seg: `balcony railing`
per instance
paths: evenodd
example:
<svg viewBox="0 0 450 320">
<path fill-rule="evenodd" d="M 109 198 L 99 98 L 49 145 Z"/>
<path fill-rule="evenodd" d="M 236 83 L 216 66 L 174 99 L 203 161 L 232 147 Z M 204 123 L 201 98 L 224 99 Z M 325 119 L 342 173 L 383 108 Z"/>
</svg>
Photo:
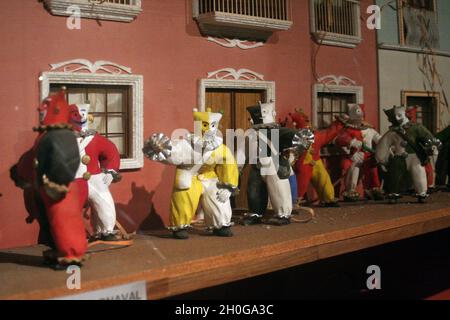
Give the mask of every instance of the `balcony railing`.
<svg viewBox="0 0 450 320">
<path fill-rule="evenodd" d="M 356 0 L 311 0 L 311 28 L 316 39 L 321 43 L 349 47 L 353 47 L 361 42 L 360 9 L 360 2 Z"/>
<path fill-rule="evenodd" d="M 78 8 L 80 11 L 80 16 L 84 18 L 125 22 L 132 22 L 142 11 L 141 4 L 141 0 L 44 0 L 44 5 L 53 15 L 68 16 L 73 15 L 73 11 L 67 8 Z"/>
<path fill-rule="evenodd" d="M 278 31 L 287 30 L 292 26 L 291 15 L 291 8 L 289 0 L 194 0 L 194 17 L 199 24 L 202 33 L 215 36 L 231 38 L 243 38 L 247 40 L 266 40 L 273 32 Z"/>
</svg>

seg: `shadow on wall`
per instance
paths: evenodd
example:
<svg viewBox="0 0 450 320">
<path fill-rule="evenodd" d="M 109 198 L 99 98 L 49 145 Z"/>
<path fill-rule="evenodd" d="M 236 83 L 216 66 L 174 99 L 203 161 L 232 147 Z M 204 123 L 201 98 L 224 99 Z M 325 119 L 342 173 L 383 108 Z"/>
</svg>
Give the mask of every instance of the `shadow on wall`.
<svg viewBox="0 0 450 320">
<path fill-rule="evenodd" d="M 132 197 L 127 204 L 116 204 L 117 218 L 123 226 L 128 232 L 157 230 L 164 229 L 165 227 L 163 220 L 156 210 L 154 204 L 155 191 L 149 191 L 143 186 L 137 186 L 135 182 L 131 183 Z M 132 217 L 138 217 L 143 215 L 144 212 L 146 216 L 141 222 L 135 221 Z M 156 189 L 158 190 L 159 185 Z"/>
<path fill-rule="evenodd" d="M 48 222 L 45 216 L 45 210 L 43 204 L 40 200 L 39 196 L 33 186 L 34 156 L 33 149 L 30 149 L 22 155 L 17 163 L 10 168 L 10 177 L 17 188 L 22 190 L 23 196 L 23 202 L 28 215 L 25 221 L 28 224 L 32 224 L 35 220 L 39 225 L 39 232 L 37 242 L 39 244 L 52 245 L 52 239 L 50 233 Z"/>
</svg>

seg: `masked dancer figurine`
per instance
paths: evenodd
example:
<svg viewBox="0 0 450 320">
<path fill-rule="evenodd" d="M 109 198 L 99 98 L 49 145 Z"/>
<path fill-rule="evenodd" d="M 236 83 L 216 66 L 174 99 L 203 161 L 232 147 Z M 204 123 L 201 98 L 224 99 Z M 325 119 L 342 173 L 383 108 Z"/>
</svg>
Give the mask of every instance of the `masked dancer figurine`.
<svg viewBox="0 0 450 320">
<path fill-rule="evenodd" d="M 344 201 L 351 202 L 356 201 L 360 199 L 360 194 L 357 190 L 358 184 L 362 180 L 364 189 L 367 196 L 374 200 L 383 200 L 384 197 L 381 188 L 377 164 L 374 158 L 374 146 L 381 140 L 381 135 L 369 124 L 365 120 L 365 106 L 356 104 L 348 104 L 348 114 L 341 116 L 340 120 L 344 123 L 344 127 L 336 138 L 335 143 L 343 149 L 346 153 L 341 162 L 341 168 L 344 176 L 345 190 L 343 195 Z"/>
<path fill-rule="evenodd" d="M 438 154 L 437 149 L 435 153 L 430 157 L 430 161 L 425 165 L 425 169 L 427 177 L 428 185 L 429 190 L 434 187 L 435 183 L 434 170 L 434 166 L 438 156 Z M 406 108 L 406 115 L 412 124 L 417 123 L 417 114 L 419 106 L 411 106 Z"/>
<path fill-rule="evenodd" d="M 88 199 L 93 211 L 93 225 L 95 234 L 95 238 L 104 241 L 114 241 L 123 240 L 116 233 L 114 229 L 116 224 L 116 211 L 114 201 L 109 188 L 111 183 L 120 181 L 121 177 L 119 173 L 120 161 L 120 155 L 118 149 L 112 142 L 95 131 L 88 129 L 88 119 L 90 104 L 79 104 L 77 105 L 71 105 L 71 123 L 73 124 L 79 145 L 81 163 L 76 175 L 76 179 L 84 179 L 88 181 Z"/>
<path fill-rule="evenodd" d="M 223 140 L 219 135 L 218 129 L 222 114 L 213 112 L 209 109 L 205 112 L 199 112 L 194 108 L 195 132 L 181 139 L 172 140 L 163 134 L 155 134 L 146 142 L 143 151 L 148 159 L 177 166 L 175 182 L 171 199 L 170 214 L 170 228 L 175 239 L 188 239 L 188 230 L 200 204 L 204 213 L 206 227 L 213 230 L 214 235 L 222 237 L 232 237 L 231 224 L 232 211 L 230 201 L 230 197 L 238 192 L 238 167 L 233 154 L 227 146 L 223 144 Z"/>
<path fill-rule="evenodd" d="M 424 203 L 428 195 L 427 191 L 428 187 L 425 165 L 429 162 L 429 157 L 434 153 L 434 149 L 440 147 L 441 143 L 423 125 L 416 123 L 411 123 L 406 114 L 406 108 L 401 106 L 394 106 L 393 108 L 384 111 L 392 125 L 389 130 L 380 141 L 376 149 L 376 158 L 381 165 L 387 167 L 384 188 L 388 194 L 388 198 L 392 203 L 401 197 L 400 183 L 408 178 L 404 173 L 409 173 L 413 183 L 416 194 L 415 195 L 420 203 Z"/>
<path fill-rule="evenodd" d="M 23 157 L 19 163 L 10 170 L 17 185 L 32 187 L 35 201 L 39 202 L 38 206 L 44 211 L 42 216 L 46 221 L 51 237 L 50 245 L 52 249 L 44 252 L 44 258 L 54 269 L 64 269 L 71 264 L 81 265 L 87 248 L 87 242 L 85 228 L 83 220 L 83 208 L 87 198 L 87 180 L 80 179 L 74 180 L 80 163 L 77 141 L 70 124 L 70 115 L 69 106 L 66 101 L 64 88 L 58 94 L 46 98 L 39 108 L 40 120 L 40 125 L 36 130 L 39 134 L 28 157 Z"/>
<path fill-rule="evenodd" d="M 436 137 L 443 143 L 443 147 L 440 152 L 436 164 L 436 184 L 440 186 L 446 186 L 446 191 L 450 191 L 450 125 L 447 128 L 437 134 Z"/>
<path fill-rule="evenodd" d="M 314 130 L 314 142 L 307 152 L 300 157 L 296 163 L 295 168 L 297 178 L 298 192 L 298 196 L 301 200 L 305 196 L 308 186 L 312 184 L 317 194 L 322 205 L 326 207 L 338 207 L 339 205 L 335 197 L 335 191 L 329 174 L 321 158 L 321 149 L 332 142 L 344 127 L 343 122 L 338 119 L 328 128 L 321 130 Z M 301 110 L 296 110 L 294 114 L 289 114 L 296 129 L 310 128 L 310 124 L 308 116 Z"/>
<path fill-rule="evenodd" d="M 247 195 L 250 211 L 245 217 L 243 222 L 248 225 L 261 223 L 263 217 L 267 210 L 269 198 L 275 215 L 266 221 L 267 223 L 280 226 L 289 224 L 293 206 L 291 187 L 289 180 L 293 172 L 289 158 L 294 154 L 296 159 L 305 151 L 309 149 L 314 140 L 314 136 L 308 128 L 299 130 L 282 127 L 276 123 L 275 103 L 259 103 L 259 105 L 247 108 L 251 118 L 253 133 L 249 137 L 248 160 L 251 165 L 248 183 Z"/>
</svg>

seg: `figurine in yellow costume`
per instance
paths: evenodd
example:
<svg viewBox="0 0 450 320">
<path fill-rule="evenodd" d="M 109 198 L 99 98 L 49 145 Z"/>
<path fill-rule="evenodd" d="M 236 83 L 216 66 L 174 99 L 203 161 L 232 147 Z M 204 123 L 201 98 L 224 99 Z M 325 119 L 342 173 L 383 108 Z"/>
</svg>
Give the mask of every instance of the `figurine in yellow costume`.
<svg viewBox="0 0 450 320">
<path fill-rule="evenodd" d="M 200 204 L 205 216 L 205 223 L 208 228 L 213 230 L 214 236 L 229 237 L 233 235 L 231 231 L 231 223 L 232 211 L 230 201 L 230 197 L 238 192 L 238 167 L 232 152 L 223 143 L 223 139 L 218 134 L 218 129 L 222 114 L 213 112 L 209 109 L 205 112 L 199 112 L 194 108 L 195 129 L 193 134 L 189 134 L 180 139 L 171 139 L 163 134 L 154 134 L 145 144 L 143 152 L 151 160 L 177 166 L 175 182 L 171 199 L 170 229 L 175 239 L 188 239 L 188 232 L 187 232 Z"/>
</svg>

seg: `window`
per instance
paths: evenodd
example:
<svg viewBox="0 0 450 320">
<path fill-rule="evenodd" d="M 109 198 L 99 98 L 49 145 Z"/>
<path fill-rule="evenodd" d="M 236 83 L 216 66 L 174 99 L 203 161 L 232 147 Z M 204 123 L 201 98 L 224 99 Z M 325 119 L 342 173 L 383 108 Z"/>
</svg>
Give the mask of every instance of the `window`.
<svg viewBox="0 0 450 320">
<path fill-rule="evenodd" d="M 359 1 L 353 0 L 311 0 L 311 28 L 313 35 L 318 43 L 323 44 L 355 48 L 361 41 L 360 6 Z"/>
<path fill-rule="evenodd" d="M 141 5 L 141 0 L 44 0 L 44 5 L 52 15 L 66 16 L 70 16 L 74 13 L 69 8 L 76 5 L 79 9 L 81 18 L 85 18 L 126 22 L 131 22 L 142 12 Z"/>
<path fill-rule="evenodd" d="M 323 129 L 329 127 L 334 120 L 336 116 L 342 115 L 347 113 L 348 109 L 348 104 L 352 103 L 356 103 L 356 95 L 348 93 L 336 93 L 318 92 L 317 115 L 317 129 Z"/>
<path fill-rule="evenodd" d="M 406 106 L 417 106 L 417 123 L 424 125 L 428 129 L 434 134 L 438 132 L 439 122 L 438 116 L 440 112 L 438 112 L 440 101 L 440 94 L 438 93 L 417 92 L 411 91 L 403 91 L 402 94 L 402 104 Z"/>
<path fill-rule="evenodd" d="M 93 122 L 89 123 L 89 128 L 95 130 L 112 141 L 117 147 L 121 155 L 121 159 L 129 158 L 131 154 L 130 147 L 131 144 L 129 130 L 131 117 L 129 113 L 129 94 L 130 88 L 122 86 L 85 86 L 64 84 L 67 88 L 67 101 L 71 104 L 77 104 L 90 103 L 90 113 L 93 117 Z M 50 91 L 58 92 L 61 85 L 52 85 Z"/>
<path fill-rule="evenodd" d="M 198 22 L 200 29 L 203 34 L 224 38 L 266 41 L 274 31 L 288 30 L 292 25 L 289 0 L 193 0 L 193 11 L 194 19 Z"/>
<path fill-rule="evenodd" d="M 83 59 L 76 59 L 51 65 L 53 70 L 49 72 L 43 72 L 40 78 L 41 99 L 45 99 L 51 91 L 64 85 L 68 88 L 68 102 L 77 103 L 89 101 L 91 105 L 91 111 L 95 121 L 91 124 L 92 128 L 112 140 L 117 146 L 121 154 L 121 169 L 138 169 L 144 167 L 144 157 L 142 151 L 144 142 L 143 129 L 144 110 L 143 105 L 143 76 L 132 74 L 130 68 L 106 61 L 91 62 Z"/>
<path fill-rule="evenodd" d="M 439 49 L 439 34 L 437 20 L 436 4 L 435 0 L 398 0 L 399 13 L 400 43 L 407 46 L 424 48 L 425 49 Z"/>
</svg>

